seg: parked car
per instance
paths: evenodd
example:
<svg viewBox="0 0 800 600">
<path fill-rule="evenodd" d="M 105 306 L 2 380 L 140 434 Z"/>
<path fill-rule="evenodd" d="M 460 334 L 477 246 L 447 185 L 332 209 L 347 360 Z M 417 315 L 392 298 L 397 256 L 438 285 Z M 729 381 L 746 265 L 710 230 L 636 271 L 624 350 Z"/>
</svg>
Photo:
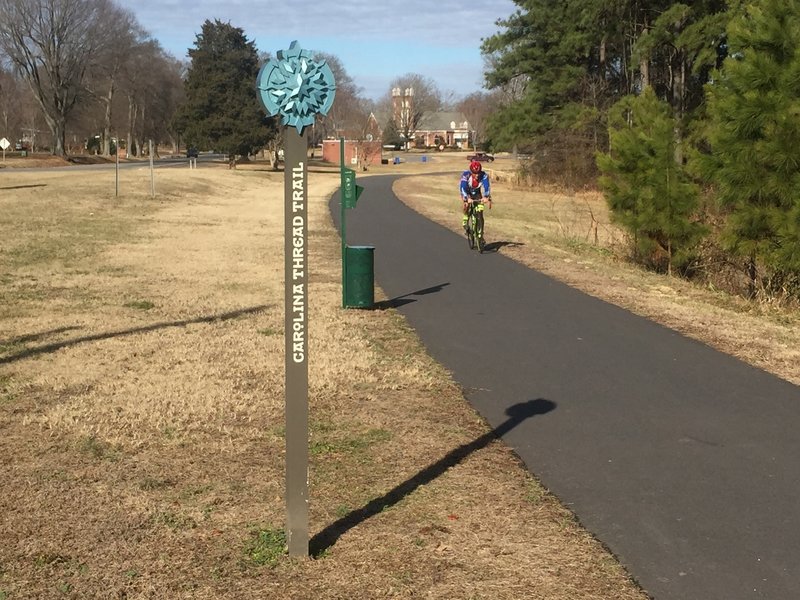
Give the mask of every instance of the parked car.
<svg viewBox="0 0 800 600">
<path fill-rule="evenodd" d="M 484 152 L 477 152 L 467 156 L 467 159 L 471 161 L 490 162 L 494 161 L 494 156 Z"/>
</svg>

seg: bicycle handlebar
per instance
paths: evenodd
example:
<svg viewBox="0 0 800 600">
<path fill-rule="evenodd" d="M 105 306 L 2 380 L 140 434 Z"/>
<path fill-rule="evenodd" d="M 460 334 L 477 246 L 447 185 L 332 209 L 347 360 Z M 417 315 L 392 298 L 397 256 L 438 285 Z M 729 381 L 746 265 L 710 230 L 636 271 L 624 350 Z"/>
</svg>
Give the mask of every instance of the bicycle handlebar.
<svg viewBox="0 0 800 600">
<path fill-rule="evenodd" d="M 479 198 L 471 199 L 473 198 L 466 198 L 462 197 L 462 202 L 469 204 L 482 204 L 486 202 L 492 203 L 492 199 L 489 195 L 489 197 Z"/>
</svg>

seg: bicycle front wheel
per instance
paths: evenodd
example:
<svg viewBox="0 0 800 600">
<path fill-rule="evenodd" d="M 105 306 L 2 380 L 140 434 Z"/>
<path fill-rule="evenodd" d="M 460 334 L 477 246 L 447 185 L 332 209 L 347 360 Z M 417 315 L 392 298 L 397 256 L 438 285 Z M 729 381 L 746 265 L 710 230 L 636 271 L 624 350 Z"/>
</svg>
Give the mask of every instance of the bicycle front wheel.
<svg viewBox="0 0 800 600">
<path fill-rule="evenodd" d="M 484 216 L 482 212 L 478 212 L 475 217 L 476 218 L 475 237 L 475 242 L 477 246 L 480 253 L 483 253 L 485 245 L 483 234 L 484 224 Z"/>
</svg>

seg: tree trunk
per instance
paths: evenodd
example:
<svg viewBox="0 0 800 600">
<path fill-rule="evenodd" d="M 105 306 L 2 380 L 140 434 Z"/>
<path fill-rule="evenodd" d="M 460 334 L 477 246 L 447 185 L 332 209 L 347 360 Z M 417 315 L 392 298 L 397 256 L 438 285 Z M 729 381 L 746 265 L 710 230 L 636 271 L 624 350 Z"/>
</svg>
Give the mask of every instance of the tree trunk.
<svg viewBox="0 0 800 600">
<path fill-rule="evenodd" d="M 54 145 L 53 154 L 62 157 L 66 156 L 65 148 L 66 128 L 65 120 L 59 118 L 58 120 L 54 134 Z"/>
<path fill-rule="evenodd" d="M 681 55 L 679 73 L 674 82 L 674 86 L 673 103 L 674 101 L 675 143 L 674 158 L 676 163 L 680 165 L 683 163 L 682 127 L 683 127 L 685 109 L 686 79 L 687 64 Z"/>
<path fill-rule="evenodd" d="M 649 56 L 642 56 L 640 59 L 640 65 L 639 65 L 641 76 L 641 90 L 643 90 L 650 85 L 649 60 Z M 648 35 L 649 27 L 647 19 L 645 17 L 640 35 L 640 39 L 647 35 Z"/>
<path fill-rule="evenodd" d="M 111 129 L 112 107 L 113 98 L 115 86 L 113 76 L 112 76 L 107 94 L 103 99 L 103 104 L 105 105 L 103 134 L 103 145 L 102 152 L 104 156 L 111 156 Z"/>
<path fill-rule="evenodd" d="M 46 122 L 51 132 L 53 140 L 52 155 L 65 157 L 66 122 L 65 117 L 58 117 L 54 118 L 46 113 L 45 112 L 44 117 Z"/>
<path fill-rule="evenodd" d="M 133 145 L 134 143 L 134 136 L 136 117 L 136 111 L 134 102 L 132 96 L 127 97 L 129 101 L 128 118 L 128 127 L 126 143 L 126 151 L 127 157 L 136 156 L 136 150 Z"/>
<path fill-rule="evenodd" d="M 606 42 L 608 36 L 604 35 L 601 40 L 599 51 L 599 66 L 601 77 L 606 78 Z"/>
<path fill-rule="evenodd" d="M 138 133 L 138 141 L 137 146 L 140 150 L 139 154 L 140 156 L 145 154 L 144 149 L 149 147 L 144 143 L 143 135 L 144 136 L 143 126 Z M 138 104 L 136 105 L 138 118 L 136 119 L 144 125 L 145 121 L 145 111 L 143 107 Z"/>
<path fill-rule="evenodd" d="M 642 57 L 640 61 L 641 85 L 642 91 L 650 85 L 649 66 L 649 61 L 647 57 Z"/>
<path fill-rule="evenodd" d="M 755 253 L 751 253 L 747 266 L 747 271 L 749 280 L 748 285 L 748 299 L 754 299 L 756 295 L 757 270 Z"/>
</svg>

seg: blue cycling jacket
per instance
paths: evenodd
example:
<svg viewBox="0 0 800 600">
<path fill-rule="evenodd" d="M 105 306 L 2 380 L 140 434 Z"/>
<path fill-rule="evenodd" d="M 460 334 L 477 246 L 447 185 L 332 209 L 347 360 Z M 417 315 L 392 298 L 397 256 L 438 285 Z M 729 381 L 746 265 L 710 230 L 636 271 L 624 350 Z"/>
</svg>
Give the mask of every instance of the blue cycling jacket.
<svg viewBox="0 0 800 600">
<path fill-rule="evenodd" d="M 460 184 L 460 192 L 463 200 L 470 198 L 475 199 L 483 197 L 490 196 L 490 181 L 488 176 L 484 171 L 474 174 L 467 170 L 462 173 Z"/>
</svg>

